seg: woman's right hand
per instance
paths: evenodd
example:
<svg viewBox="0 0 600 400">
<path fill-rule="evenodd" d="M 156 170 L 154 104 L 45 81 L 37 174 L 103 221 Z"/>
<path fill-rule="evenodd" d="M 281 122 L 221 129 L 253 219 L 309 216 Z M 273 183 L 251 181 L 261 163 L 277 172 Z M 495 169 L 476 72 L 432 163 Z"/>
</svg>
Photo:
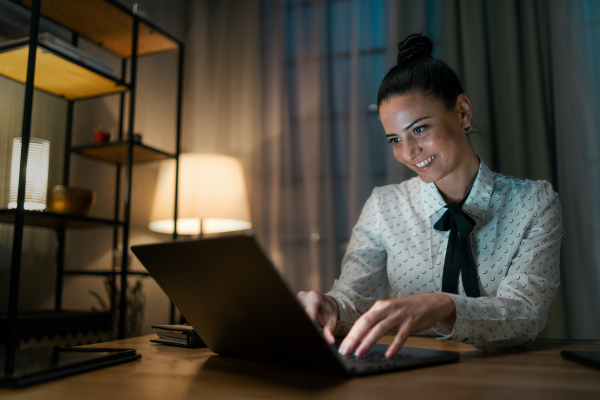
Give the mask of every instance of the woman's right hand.
<svg viewBox="0 0 600 400">
<path fill-rule="evenodd" d="M 304 308 L 310 319 L 314 322 L 318 321 L 323 327 L 323 334 L 327 342 L 334 345 L 335 339 L 333 334 L 339 318 L 339 308 L 337 302 L 331 297 L 320 293 L 316 291 L 300 291 L 297 295 L 298 300 Z"/>
</svg>

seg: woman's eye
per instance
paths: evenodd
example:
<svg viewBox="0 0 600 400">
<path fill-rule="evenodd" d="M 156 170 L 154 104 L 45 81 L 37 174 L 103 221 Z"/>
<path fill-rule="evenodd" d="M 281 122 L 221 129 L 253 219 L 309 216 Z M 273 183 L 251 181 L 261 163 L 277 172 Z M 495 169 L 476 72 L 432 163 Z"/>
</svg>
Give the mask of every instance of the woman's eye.
<svg viewBox="0 0 600 400">
<path fill-rule="evenodd" d="M 422 125 L 424 126 L 419 126 L 415 128 L 414 127 L 413 133 L 417 135 L 422 134 L 425 130 L 426 126 Z"/>
<path fill-rule="evenodd" d="M 389 139 L 388 138 L 388 143 L 392 144 L 394 146 L 400 146 L 402 143 L 402 139 L 399 137 L 394 137 Z"/>
</svg>

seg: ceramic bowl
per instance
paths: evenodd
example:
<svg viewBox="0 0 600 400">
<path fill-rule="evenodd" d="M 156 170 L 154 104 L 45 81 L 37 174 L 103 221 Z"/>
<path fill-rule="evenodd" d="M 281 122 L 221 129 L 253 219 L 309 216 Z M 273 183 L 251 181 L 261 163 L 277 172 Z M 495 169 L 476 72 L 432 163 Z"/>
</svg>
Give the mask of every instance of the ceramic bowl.
<svg viewBox="0 0 600 400">
<path fill-rule="evenodd" d="M 95 192 L 89 189 L 72 187 L 68 187 L 60 185 L 56 185 L 49 190 L 48 197 L 48 211 L 56 213 L 68 214 L 86 216 L 90 214 L 95 204 L 96 196 Z"/>
</svg>

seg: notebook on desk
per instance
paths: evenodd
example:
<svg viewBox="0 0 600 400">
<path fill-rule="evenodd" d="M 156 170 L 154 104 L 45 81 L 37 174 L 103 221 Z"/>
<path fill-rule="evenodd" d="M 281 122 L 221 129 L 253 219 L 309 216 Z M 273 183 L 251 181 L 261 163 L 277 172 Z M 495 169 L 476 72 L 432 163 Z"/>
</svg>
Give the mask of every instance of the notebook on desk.
<svg viewBox="0 0 600 400">
<path fill-rule="evenodd" d="M 257 242 L 251 232 L 229 234 L 194 240 L 145 245 L 132 246 L 133 252 L 210 349 L 217 354 L 253 361 L 319 372 L 348 376 L 427 366 L 458 360 L 458 353 L 404 347 L 396 358 L 387 360 L 383 356 L 386 346 L 378 344 L 365 356 L 359 359 L 341 356 L 335 347 L 327 343 L 319 330 L 309 318 Z"/>
</svg>

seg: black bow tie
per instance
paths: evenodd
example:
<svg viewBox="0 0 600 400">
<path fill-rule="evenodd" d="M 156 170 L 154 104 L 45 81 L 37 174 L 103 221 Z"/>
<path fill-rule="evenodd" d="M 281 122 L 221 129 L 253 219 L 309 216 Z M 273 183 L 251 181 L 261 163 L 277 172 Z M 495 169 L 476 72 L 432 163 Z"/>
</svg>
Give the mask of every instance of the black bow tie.
<svg viewBox="0 0 600 400">
<path fill-rule="evenodd" d="M 468 297 L 479 297 L 480 295 L 477 274 L 477 270 L 472 256 L 469 236 L 475 225 L 475 221 L 471 217 L 460 209 L 466 198 L 459 204 L 449 204 L 446 206 L 447 210 L 435 224 L 434 229 L 442 231 L 446 231 L 450 230 L 449 241 L 446 254 L 444 268 L 442 283 L 442 292 L 458 294 L 458 290 L 459 274 L 462 274 L 463 286 Z"/>
</svg>

